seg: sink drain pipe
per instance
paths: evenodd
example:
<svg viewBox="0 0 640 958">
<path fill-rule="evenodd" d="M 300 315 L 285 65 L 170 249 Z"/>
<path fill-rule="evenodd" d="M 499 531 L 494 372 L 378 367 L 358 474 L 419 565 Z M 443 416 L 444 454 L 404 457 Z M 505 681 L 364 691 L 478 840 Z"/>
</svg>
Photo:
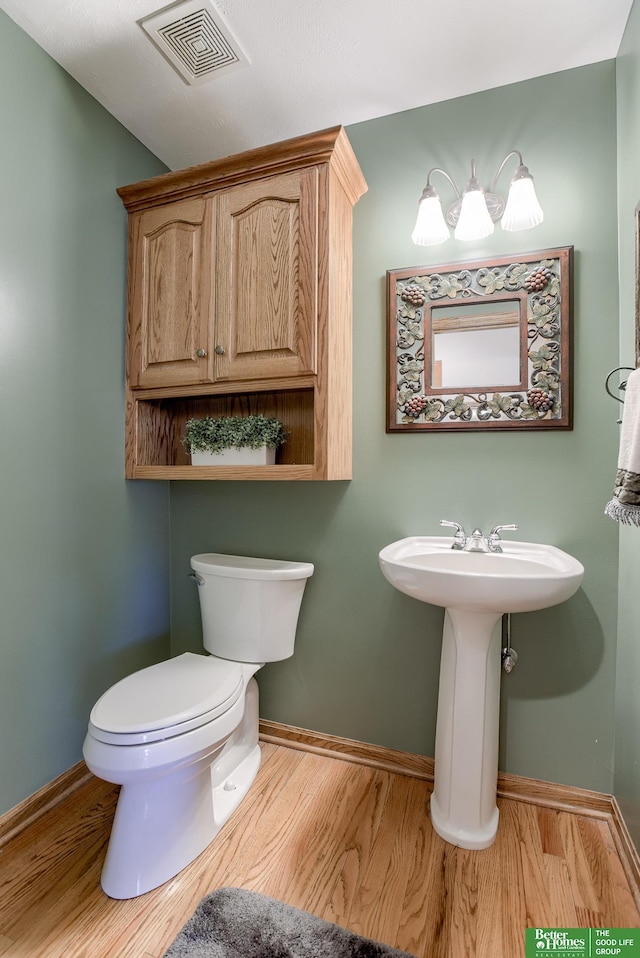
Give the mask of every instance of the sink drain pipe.
<svg viewBox="0 0 640 958">
<path fill-rule="evenodd" d="M 502 632 L 503 646 L 501 656 L 503 671 L 508 674 L 512 672 L 518 661 L 518 656 L 516 652 L 511 646 L 511 626 L 510 613 L 504 613 L 502 620 Z"/>
</svg>

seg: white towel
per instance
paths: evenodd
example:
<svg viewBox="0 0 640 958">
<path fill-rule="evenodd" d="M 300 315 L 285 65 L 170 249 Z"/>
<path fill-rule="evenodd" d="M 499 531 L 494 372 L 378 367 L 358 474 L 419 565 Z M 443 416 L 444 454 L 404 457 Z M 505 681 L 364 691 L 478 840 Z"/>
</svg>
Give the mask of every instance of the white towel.
<svg viewBox="0 0 640 958">
<path fill-rule="evenodd" d="M 622 523 L 640 525 L 640 369 L 636 369 L 629 375 L 625 392 L 618 464 L 613 497 L 605 508 L 605 514 Z"/>
</svg>

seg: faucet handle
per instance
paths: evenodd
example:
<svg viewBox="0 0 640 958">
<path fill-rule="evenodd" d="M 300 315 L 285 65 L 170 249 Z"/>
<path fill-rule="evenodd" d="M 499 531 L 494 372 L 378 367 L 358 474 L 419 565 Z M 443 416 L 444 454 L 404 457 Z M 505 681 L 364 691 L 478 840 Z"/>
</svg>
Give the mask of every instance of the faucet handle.
<svg viewBox="0 0 640 958">
<path fill-rule="evenodd" d="M 517 531 L 519 527 L 517 524 L 505 524 L 501 525 L 497 525 L 492 529 L 488 538 L 488 544 L 490 552 L 502 552 L 502 549 L 500 545 L 500 533 L 503 531 Z"/>
<path fill-rule="evenodd" d="M 440 520 L 440 525 L 455 529 L 454 541 L 452 547 L 454 549 L 463 549 L 466 544 L 468 538 L 462 525 L 456 522 L 447 520 Z"/>
<path fill-rule="evenodd" d="M 505 531 L 517 531 L 519 527 L 517 524 L 504 524 L 502 525 L 497 525 L 492 529 L 490 533 L 490 537 L 499 537 L 500 532 Z"/>
</svg>

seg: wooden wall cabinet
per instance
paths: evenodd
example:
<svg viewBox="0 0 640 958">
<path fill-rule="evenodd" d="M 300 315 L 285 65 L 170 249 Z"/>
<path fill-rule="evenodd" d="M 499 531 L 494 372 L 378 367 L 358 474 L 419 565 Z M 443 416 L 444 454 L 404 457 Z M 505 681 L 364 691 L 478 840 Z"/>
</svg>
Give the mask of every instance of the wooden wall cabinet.
<svg viewBox="0 0 640 958">
<path fill-rule="evenodd" d="M 352 207 L 367 187 L 343 128 L 339 127 L 140 182 L 117 190 L 129 214 L 129 259 L 127 339 L 126 474 L 128 478 L 343 479 L 351 477 L 351 339 Z M 195 415 L 238 415 L 255 411 L 281 418 L 290 435 L 274 467 L 192 467 L 182 441 L 186 420 Z"/>
</svg>

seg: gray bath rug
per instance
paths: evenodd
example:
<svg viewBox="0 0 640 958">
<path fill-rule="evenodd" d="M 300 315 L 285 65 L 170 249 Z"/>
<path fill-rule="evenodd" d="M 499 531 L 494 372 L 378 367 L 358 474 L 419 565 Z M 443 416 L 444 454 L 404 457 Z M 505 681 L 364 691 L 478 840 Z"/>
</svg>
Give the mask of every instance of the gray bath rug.
<svg viewBox="0 0 640 958">
<path fill-rule="evenodd" d="M 192 916 L 165 953 L 164 958 L 413 958 L 406 953 L 359 936 L 336 925 L 261 894 L 234 888 L 222 888 L 203 899 Z"/>
</svg>

